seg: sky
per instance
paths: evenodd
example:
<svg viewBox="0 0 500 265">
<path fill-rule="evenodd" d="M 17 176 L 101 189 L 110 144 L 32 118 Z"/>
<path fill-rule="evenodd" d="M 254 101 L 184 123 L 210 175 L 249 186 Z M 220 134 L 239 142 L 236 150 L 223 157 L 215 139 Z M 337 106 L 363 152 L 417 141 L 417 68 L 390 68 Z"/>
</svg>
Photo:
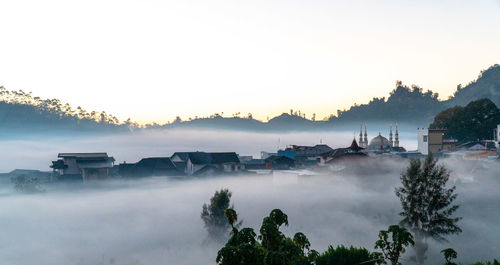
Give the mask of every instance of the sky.
<svg viewBox="0 0 500 265">
<path fill-rule="evenodd" d="M 443 99 L 452 94 L 458 84 L 465 84 L 477 78 L 480 71 L 500 61 L 500 0 L 459 1 L 397 1 L 255 0 L 251 1 L 221 0 L 185 0 L 181 1 L 149 0 L 94 0 L 78 1 L 56 0 L 0 0 L 0 85 L 10 90 L 24 90 L 45 98 L 58 98 L 72 105 L 113 114 L 123 120 L 129 117 L 142 123 L 171 121 L 178 115 L 184 118 L 222 113 L 227 117 L 238 112 L 244 115 L 248 113 L 261 120 L 292 110 L 300 110 L 310 118 L 314 112 L 320 118 L 356 103 L 366 103 L 373 97 L 387 96 L 398 80 L 438 92 Z"/>
</svg>

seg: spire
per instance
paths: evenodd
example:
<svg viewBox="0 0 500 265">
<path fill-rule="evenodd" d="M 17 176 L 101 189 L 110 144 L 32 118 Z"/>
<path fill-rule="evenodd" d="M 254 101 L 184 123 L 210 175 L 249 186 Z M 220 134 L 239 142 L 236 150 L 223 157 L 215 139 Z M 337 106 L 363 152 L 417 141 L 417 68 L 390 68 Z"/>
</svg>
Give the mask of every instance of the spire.
<svg viewBox="0 0 500 265">
<path fill-rule="evenodd" d="M 392 123 L 390 126 L 389 141 L 390 146 L 393 147 L 393 138 L 392 127 Z"/>
<path fill-rule="evenodd" d="M 364 124 L 364 130 L 365 128 L 364 133 L 364 141 L 363 146 L 365 149 L 368 145 L 367 131 L 366 122 Z"/>
<path fill-rule="evenodd" d="M 359 139 L 359 144 L 362 148 L 363 146 L 363 139 L 362 128 L 362 124 L 360 124 L 360 128 Z"/>
<path fill-rule="evenodd" d="M 396 123 L 395 139 L 394 144 L 395 147 L 399 147 L 399 137 L 398 128 L 398 124 Z"/>
</svg>

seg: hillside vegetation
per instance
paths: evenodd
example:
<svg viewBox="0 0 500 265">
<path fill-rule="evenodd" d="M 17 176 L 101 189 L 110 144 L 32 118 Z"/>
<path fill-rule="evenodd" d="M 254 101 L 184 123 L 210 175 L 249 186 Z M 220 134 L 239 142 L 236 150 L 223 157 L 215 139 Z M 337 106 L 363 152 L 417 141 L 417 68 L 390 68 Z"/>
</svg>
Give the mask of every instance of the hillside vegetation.
<svg viewBox="0 0 500 265">
<path fill-rule="evenodd" d="M 389 121 L 417 125 L 430 124 L 436 115 L 442 111 L 447 110 L 439 115 L 438 121 L 458 108 L 451 110 L 446 109 L 458 106 L 464 106 L 473 100 L 486 98 L 495 104 L 500 104 L 500 65 L 496 64 L 481 72 L 477 79 L 464 86 L 458 85 L 455 93 L 448 100 L 442 101 L 438 100 L 438 94 L 415 85 L 407 86 L 401 81 L 397 81 L 394 89 L 390 92 L 389 97 L 376 97 L 367 103 L 360 105 L 356 104 L 345 110 L 337 110 L 336 114 L 331 114 L 325 119 L 316 119 L 315 113 L 308 117 L 299 111 L 291 110 L 275 117 L 262 121 L 253 118 L 252 114 L 241 116 L 238 112 L 230 117 L 224 117 L 220 114 L 216 113 L 207 117 L 176 118 L 173 122 L 162 124 L 154 123 L 141 126 L 131 120 L 121 121 L 114 116 L 103 112 L 87 111 L 80 107 L 74 108 L 68 104 L 64 104 L 58 99 L 41 99 L 23 91 L 10 91 L 0 86 L 0 124 L 3 131 L 24 131 L 28 128 L 44 130 L 117 131 L 134 129 L 194 127 L 240 130 L 252 130 L 256 131 L 267 130 L 277 131 L 282 130 L 305 130 L 338 128 L 356 123 L 375 121 Z"/>
</svg>

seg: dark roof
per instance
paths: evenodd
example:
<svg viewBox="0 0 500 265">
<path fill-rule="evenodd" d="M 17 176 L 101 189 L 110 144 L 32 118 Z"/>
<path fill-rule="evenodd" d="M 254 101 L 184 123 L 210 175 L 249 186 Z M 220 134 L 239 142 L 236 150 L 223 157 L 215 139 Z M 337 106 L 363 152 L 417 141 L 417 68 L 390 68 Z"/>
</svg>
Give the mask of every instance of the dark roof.
<svg viewBox="0 0 500 265">
<path fill-rule="evenodd" d="M 181 169 L 183 170 L 186 166 L 186 162 L 182 161 L 183 162 L 174 162 L 172 161 L 175 166 L 177 169 Z"/>
<path fill-rule="evenodd" d="M 273 155 L 265 159 L 265 162 L 269 163 L 278 162 L 288 162 L 292 163 L 296 160 L 290 158 L 286 156 L 283 156 Z"/>
<path fill-rule="evenodd" d="M 152 157 L 150 158 L 144 158 L 139 161 L 136 165 L 138 167 L 145 167 L 159 169 L 175 169 L 176 167 L 169 157 Z"/>
<path fill-rule="evenodd" d="M 355 151 L 360 151 L 364 149 L 364 148 L 359 147 L 359 146 L 356 141 L 354 138 L 351 144 L 348 148 L 349 149 Z"/>
<path fill-rule="evenodd" d="M 212 158 L 212 162 L 213 164 L 232 163 L 240 163 L 240 161 L 237 154 L 234 152 L 221 152 L 219 153 L 210 153 L 210 154 Z"/>
<path fill-rule="evenodd" d="M 391 151 L 396 152 L 406 152 L 406 149 L 403 147 L 399 146 L 397 147 L 393 147 L 392 146 Z"/>
<path fill-rule="evenodd" d="M 177 155 L 178 156 L 182 159 L 180 160 L 187 161 L 189 153 L 193 153 L 191 152 L 176 152 L 169 158 L 172 158 Z"/>
<path fill-rule="evenodd" d="M 263 159 L 252 159 L 247 161 L 246 160 L 245 165 L 263 165 L 265 164 L 265 160 Z"/>
<path fill-rule="evenodd" d="M 68 157 L 81 158 L 106 158 L 108 157 L 107 153 L 103 152 L 100 152 L 96 153 L 59 153 L 58 156 L 60 158 Z"/>
<path fill-rule="evenodd" d="M 201 152 L 191 152 L 189 153 L 188 154 L 189 160 L 194 164 L 211 164 L 212 159 L 210 154 L 209 153 Z"/>
<path fill-rule="evenodd" d="M 327 152 L 326 152 L 320 155 L 320 156 L 325 158 L 330 157 L 335 158 L 333 157 L 338 157 L 343 156 L 346 152 L 347 154 L 346 148 L 338 148 L 331 151 Z"/>
<path fill-rule="evenodd" d="M 238 156 L 235 152 L 216 152 L 210 153 L 204 152 L 200 152 L 177 152 L 172 155 L 173 158 L 176 155 L 180 157 L 184 161 L 190 160 L 194 164 L 203 164 L 207 165 L 212 164 L 235 163 L 240 163 Z"/>
</svg>

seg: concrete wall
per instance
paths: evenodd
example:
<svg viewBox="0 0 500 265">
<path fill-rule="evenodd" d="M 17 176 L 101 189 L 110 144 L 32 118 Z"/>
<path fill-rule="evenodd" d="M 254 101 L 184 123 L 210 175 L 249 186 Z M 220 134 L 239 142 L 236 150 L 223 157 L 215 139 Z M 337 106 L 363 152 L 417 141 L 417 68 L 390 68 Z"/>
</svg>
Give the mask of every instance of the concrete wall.
<svg viewBox="0 0 500 265">
<path fill-rule="evenodd" d="M 429 148 L 428 146 L 429 152 L 434 153 L 438 152 L 443 149 L 443 134 L 445 134 L 441 131 L 434 131 L 430 130 L 428 133 L 428 140 Z"/>
<path fill-rule="evenodd" d="M 418 132 L 418 152 L 419 152 L 424 155 L 428 155 L 429 151 L 428 146 L 428 129 L 419 129 Z"/>
</svg>

